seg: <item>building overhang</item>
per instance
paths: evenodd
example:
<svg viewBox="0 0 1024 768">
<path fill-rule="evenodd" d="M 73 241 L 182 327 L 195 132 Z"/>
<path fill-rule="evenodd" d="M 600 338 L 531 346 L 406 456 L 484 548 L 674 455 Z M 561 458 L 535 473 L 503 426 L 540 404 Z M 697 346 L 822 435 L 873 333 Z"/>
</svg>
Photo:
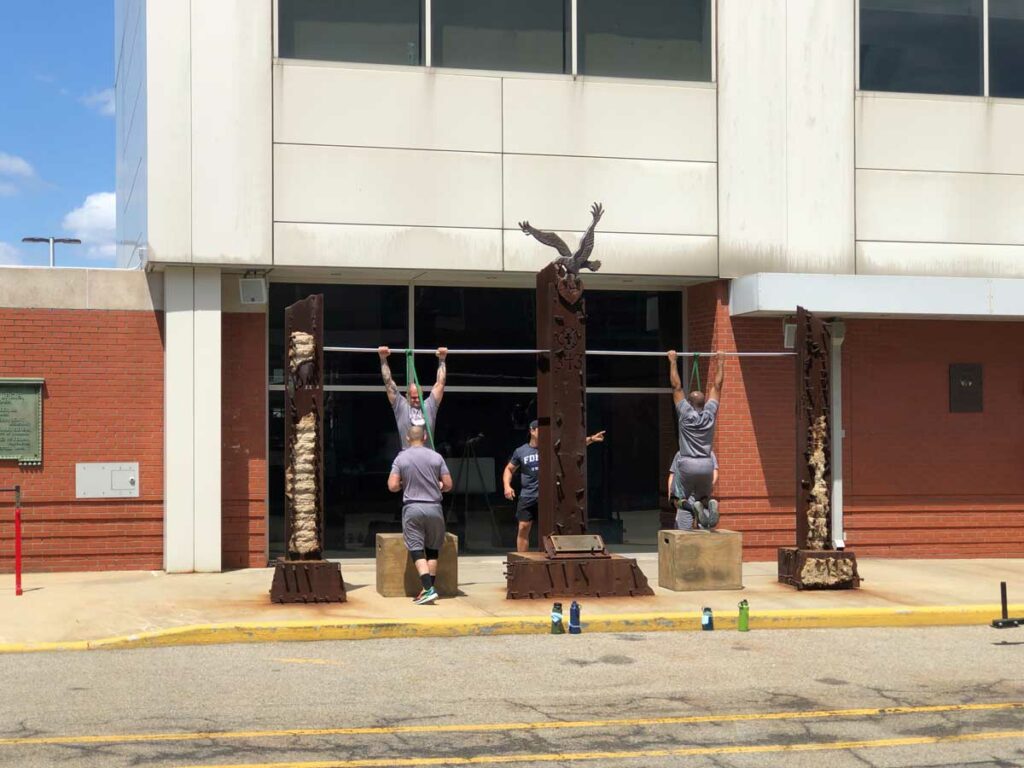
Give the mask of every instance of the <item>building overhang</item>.
<svg viewBox="0 0 1024 768">
<path fill-rule="evenodd" d="M 1024 279 L 993 279 L 989 278 L 767 273 L 756 273 L 733 279 L 730 289 L 730 315 L 734 317 L 773 317 L 793 315 L 798 305 L 824 316 L 1012 320 L 1024 319 Z"/>
</svg>

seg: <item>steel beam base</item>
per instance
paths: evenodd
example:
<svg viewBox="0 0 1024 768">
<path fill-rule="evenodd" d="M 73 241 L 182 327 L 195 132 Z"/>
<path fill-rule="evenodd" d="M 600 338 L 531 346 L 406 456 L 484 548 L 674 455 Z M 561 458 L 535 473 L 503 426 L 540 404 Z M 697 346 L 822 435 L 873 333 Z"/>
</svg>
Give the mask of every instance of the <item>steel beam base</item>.
<svg viewBox="0 0 1024 768">
<path fill-rule="evenodd" d="M 275 570 L 270 595 L 272 603 L 307 603 L 346 602 L 347 598 L 340 565 L 335 562 L 320 560 L 287 560 L 280 557 L 275 563 Z"/>
<path fill-rule="evenodd" d="M 543 552 L 509 553 L 506 563 L 507 599 L 534 599 L 558 597 L 617 597 L 650 596 L 654 594 L 646 578 L 634 559 L 613 555 L 609 557 L 562 557 L 550 560 Z"/>
<path fill-rule="evenodd" d="M 778 549 L 778 582 L 794 586 L 799 590 L 810 589 L 852 589 L 859 588 L 861 580 L 858 572 L 855 553 L 849 550 L 811 550 L 789 547 Z"/>
</svg>

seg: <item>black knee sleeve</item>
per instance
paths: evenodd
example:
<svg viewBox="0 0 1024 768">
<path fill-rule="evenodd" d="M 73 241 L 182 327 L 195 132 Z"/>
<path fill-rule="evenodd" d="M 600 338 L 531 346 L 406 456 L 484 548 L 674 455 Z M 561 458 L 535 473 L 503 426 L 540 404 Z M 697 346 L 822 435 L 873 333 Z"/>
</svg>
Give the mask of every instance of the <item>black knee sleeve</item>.
<svg viewBox="0 0 1024 768">
<path fill-rule="evenodd" d="M 414 562 L 418 560 L 427 559 L 426 553 L 421 548 L 416 550 L 409 550 L 410 557 Z"/>
<path fill-rule="evenodd" d="M 439 556 L 439 550 L 435 549 L 427 548 L 425 550 L 426 560 L 437 560 Z"/>
</svg>

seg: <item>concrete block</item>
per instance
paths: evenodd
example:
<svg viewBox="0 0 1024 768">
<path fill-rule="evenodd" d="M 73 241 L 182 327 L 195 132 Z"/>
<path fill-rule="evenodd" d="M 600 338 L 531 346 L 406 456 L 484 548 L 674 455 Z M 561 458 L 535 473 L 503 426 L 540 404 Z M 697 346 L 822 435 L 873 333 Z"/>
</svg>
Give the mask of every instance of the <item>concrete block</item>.
<svg viewBox="0 0 1024 768">
<path fill-rule="evenodd" d="M 401 533 L 377 533 L 376 538 L 376 588 L 379 594 L 385 597 L 415 597 L 421 589 L 421 583 L 412 561 L 409 556 Z M 435 588 L 441 597 L 452 597 L 458 594 L 458 563 L 457 559 L 458 539 L 456 535 L 447 532 L 444 544 L 439 554 L 438 570 L 435 581 Z"/>
<path fill-rule="evenodd" d="M 723 590 L 742 589 L 742 535 L 738 532 L 723 530 L 704 531 L 696 530 L 663 530 L 658 532 L 659 570 L 659 586 L 674 591 Z"/>
</svg>

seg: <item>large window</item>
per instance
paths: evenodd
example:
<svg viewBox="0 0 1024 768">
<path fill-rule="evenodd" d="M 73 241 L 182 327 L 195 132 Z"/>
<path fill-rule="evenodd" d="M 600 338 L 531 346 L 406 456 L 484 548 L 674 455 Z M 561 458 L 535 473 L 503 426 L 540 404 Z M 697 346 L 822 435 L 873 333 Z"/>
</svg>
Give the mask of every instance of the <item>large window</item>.
<svg viewBox="0 0 1024 768">
<path fill-rule="evenodd" d="M 701 81 L 712 80 L 713 41 L 712 0 L 435 0 L 279 0 L 278 56 L 292 58 L 475 69 Z"/>
<path fill-rule="evenodd" d="M 700 81 L 709 81 L 711 77 L 711 4 L 709 0 L 578 0 L 579 50 L 579 71 L 583 74 Z"/>
<path fill-rule="evenodd" d="M 279 55 L 288 58 L 311 59 L 389 64 L 419 65 L 423 63 L 422 28 L 422 0 L 279 0 Z"/>
<path fill-rule="evenodd" d="M 570 40 L 567 31 L 571 29 L 566 0 L 432 0 L 432 65 L 445 67 L 560 73 L 571 70 Z"/>
<path fill-rule="evenodd" d="M 989 35 L 990 95 L 1006 97 L 1024 98 L 1024 0 L 989 0 Z"/>
<path fill-rule="evenodd" d="M 343 285 L 271 284 L 269 312 L 269 450 L 270 548 L 273 557 L 284 548 L 283 496 L 284 400 L 282 373 L 284 308 L 315 292 L 325 296 L 325 341 L 327 346 L 374 348 L 382 344 L 432 349 L 442 345 L 455 349 L 532 349 L 536 347 L 535 292 L 529 289 L 457 287 Z M 448 388 L 436 423 L 435 444 L 448 462 L 461 492 L 444 499 L 448 529 L 460 536 L 460 552 L 506 552 L 515 547 L 514 505 L 503 498 L 501 473 L 514 448 L 528 440 L 527 425 L 536 415 L 536 358 L 531 355 L 453 355 L 449 359 Z M 607 441 L 589 448 L 589 513 L 593 530 L 604 534 L 610 544 L 633 550 L 656 545 L 659 495 L 675 443 L 675 423 L 664 358 L 588 357 L 588 431 L 607 430 Z M 372 556 L 376 532 L 400 531 L 401 499 L 386 490 L 386 478 L 399 445 L 395 422 L 382 385 L 377 356 L 371 353 L 325 353 L 325 442 L 326 544 L 329 556 Z M 682 298 L 680 291 L 592 291 L 587 292 L 588 346 L 593 349 L 661 350 L 681 346 Z M 427 389 L 434 383 L 436 360 L 430 355 L 416 356 L 418 378 Z M 392 373 L 403 392 L 406 384 L 405 363 L 400 353 L 391 360 Z"/>
<path fill-rule="evenodd" d="M 861 90 L 1024 98 L 1024 0 L 910 0 L 860 0 L 860 86 Z M 984 17 L 986 7 L 988 11 L 987 26 Z"/>
<path fill-rule="evenodd" d="M 865 90 L 945 94 L 981 95 L 983 90 L 982 45 L 982 0 L 861 0 L 860 41 L 860 87 Z"/>
</svg>

